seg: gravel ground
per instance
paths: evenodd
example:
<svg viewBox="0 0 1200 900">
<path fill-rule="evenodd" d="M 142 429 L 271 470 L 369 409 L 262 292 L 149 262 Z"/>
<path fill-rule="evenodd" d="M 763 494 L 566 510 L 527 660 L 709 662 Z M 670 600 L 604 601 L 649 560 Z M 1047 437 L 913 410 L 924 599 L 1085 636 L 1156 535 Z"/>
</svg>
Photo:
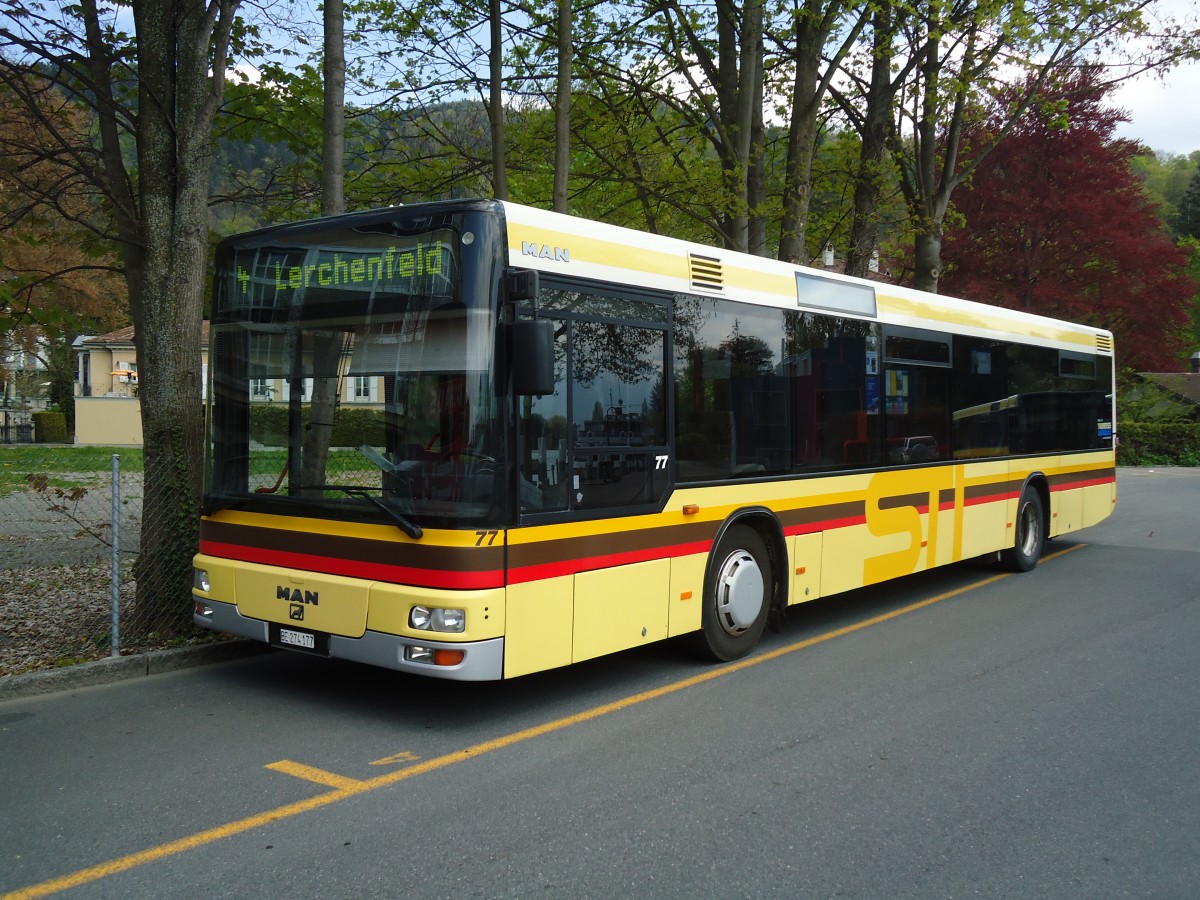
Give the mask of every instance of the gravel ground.
<svg viewBox="0 0 1200 900">
<path fill-rule="evenodd" d="M 108 562 L 0 570 L 0 677 L 28 672 L 63 667 L 111 656 L 111 566 Z M 228 637 L 197 629 L 193 636 L 166 640 L 148 639 L 131 640 L 129 626 L 136 585 L 130 573 L 132 563 L 125 563 L 119 596 L 122 612 L 121 652 L 123 656 L 155 650 L 225 641 Z"/>
<path fill-rule="evenodd" d="M 0 676 L 63 666 L 110 656 L 111 634 L 111 496 L 106 483 L 75 498 L 65 499 L 51 492 L 19 491 L 0 496 Z M 122 566 L 120 598 L 125 623 L 120 647 L 124 654 L 163 646 L 130 642 L 129 616 L 136 587 L 130 571 L 137 546 L 140 511 L 139 480 L 122 478 L 127 494 L 134 499 L 122 507 L 121 526 Z"/>
<path fill-rule="evenodd" d="M 111 609 L 111 549 L 87 531 L 105 534 L 102 524 L 107 521 L 104 497 L 92 496 L 67 504 L 50 495 L 16 491 L 0 498 L 0 676 L 57 667 L 109 656 Z M 136 585 L 127 577 L 121 589 L 122 605 L 130 601 Z"/>
<path fill-rule="evenodd" d="M 110 564 L 94 563 L 13 568 L 0 571 L 0 665 L 0 676 L 89 661 L 110 655 L 111 591 Z M 131 579 L 125 579 L 121 591 L 122 605 L 131 602 L 135 586 Z"/>
</svg>

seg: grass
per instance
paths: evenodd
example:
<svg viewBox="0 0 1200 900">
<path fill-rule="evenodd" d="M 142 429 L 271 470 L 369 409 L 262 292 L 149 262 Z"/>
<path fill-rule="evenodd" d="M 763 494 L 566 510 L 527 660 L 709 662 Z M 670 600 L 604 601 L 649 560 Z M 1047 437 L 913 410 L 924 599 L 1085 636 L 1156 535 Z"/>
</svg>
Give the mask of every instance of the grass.
<svg viewBox="0 0 1200 900">
<path fill-rule="evenodd" d="M 143 452 L 141 448 L 121 447 L 83 447 L 24 444 L 20 445 L 0 445 L 0 496 L 31 489 L 27 476 L 39 474 L 48 476 L 47 486 L 66 489 L 93 486 L 99 477 L 111 474 L 113 454 L 119 455 L 121 473 L 143 472 Z M 286 463 L 288 457 L 286 449 L 257 450 L 251 457 L 251 475 L 266 478 L 273 482 Z M 329 469 L 330 473 L 351 472 L 362 467 L 363 461 L 357 450 L 336 448 L 330 452 Z"/>
<path fill-rule="evenodd" d="M 141 448 L 81 447 L 28 444 L 0 446 L 0 496 L 29 489 L 28 474 L 42 474 L 50 476 L 49 486 L 63 488 L 86 487 L 95 483 L 95 476 L 110 474 L 112 469 L 112 455 L 120 455 L 120 468 L 123 473 L 143 471 L 143 454 Z"/>
</svg>

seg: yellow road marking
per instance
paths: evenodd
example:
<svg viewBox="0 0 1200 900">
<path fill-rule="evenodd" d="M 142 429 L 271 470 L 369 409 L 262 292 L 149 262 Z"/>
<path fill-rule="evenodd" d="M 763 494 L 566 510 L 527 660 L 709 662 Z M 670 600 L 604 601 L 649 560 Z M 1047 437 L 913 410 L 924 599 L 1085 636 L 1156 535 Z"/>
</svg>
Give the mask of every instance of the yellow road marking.
<svg viewBox="0 0 1200 900">
<path fill-rule="evenodd" d="M 287 760 L 282 760 L 265 766 L 265 768 L 277 771 L 333 788 L 344 790 L 352 788 L 362 782 L 358 780 L 338 775 L 324 770 Z"/>
<path fill-rule="evenodd" d="M 1001 573 L 866 620 L 711 669 L 691 677 L 436 757 L 425 762 L 366 780 L 349 779 L 285 760 L 267 767 L 294 774 L 291 768 L 322 775 L 337 782 L 335 790 L 238 820 L 5 894 L 0 900 L 23 900 L 45 896 L 76 887 L 267 825 L 462 762 L 696 686 L 883 623 L 1011 577 L 1011 573 Z M 1044 557 L 1047 561 L 1086 546 L 1080 543 Z"/>
</svg>

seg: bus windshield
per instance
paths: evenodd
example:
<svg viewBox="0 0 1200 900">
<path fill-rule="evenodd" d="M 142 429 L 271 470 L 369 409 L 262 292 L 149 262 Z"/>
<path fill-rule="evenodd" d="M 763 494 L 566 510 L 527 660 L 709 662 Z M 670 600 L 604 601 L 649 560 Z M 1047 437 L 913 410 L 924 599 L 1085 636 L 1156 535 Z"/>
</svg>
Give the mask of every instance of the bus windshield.
<svg viewBox="0 0 1200 900">
<path fill-rule="evenodd" d="M 206 507 L 210 510 L 233 507 L 396 523 L 414 537 L 423 525 L 458 525 L 489 520 L 503 495 L 499 482 L 497 405 L 491 379 L 496 325 L 491 298 L 464 292 L 462 272 L 469 245 L 450 218 L 437 227 L 402 230 L 392 221 L 385 227 L 336 229 L 336 224 L 249 236 L 224 244 L 219 255 L 213 321 Z"/>
</svg>

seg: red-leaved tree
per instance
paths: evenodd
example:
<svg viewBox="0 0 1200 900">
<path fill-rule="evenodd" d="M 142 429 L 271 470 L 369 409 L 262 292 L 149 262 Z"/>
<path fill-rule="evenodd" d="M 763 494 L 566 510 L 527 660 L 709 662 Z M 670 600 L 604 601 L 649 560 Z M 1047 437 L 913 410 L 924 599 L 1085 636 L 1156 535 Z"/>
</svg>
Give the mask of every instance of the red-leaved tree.
<svg viewBox="0 0 1200 900">
<path fill-rule="evenodd" d="M 945 292 L 1011 308 L 1095 325 L 1113 330 L 1120 365 L 1144 371 L 1182 371 L 1188 308 L 1198 288 L 1187 272 L 1188 254 L 1173 244 L 1131 169 L 1128 161 L 1144 150 L 1138 143 L 1114 138 L 1115 125 L 1127 119 L 1122 111 L 1105 106 L 1106 88 L 1097 86 L 1095 72 L 1084 69 L 1050 87 L 1015 130 L 985 158 L 968 189 L 959 194 L 954 205 L 962 220 L 945 241 L 947 270 L 941 282 Z M 1002 117 L 999 112 L 1008 98 L 1000 97 L 995 115 L 972 136 L 980 142 Z"/>
</svg>

